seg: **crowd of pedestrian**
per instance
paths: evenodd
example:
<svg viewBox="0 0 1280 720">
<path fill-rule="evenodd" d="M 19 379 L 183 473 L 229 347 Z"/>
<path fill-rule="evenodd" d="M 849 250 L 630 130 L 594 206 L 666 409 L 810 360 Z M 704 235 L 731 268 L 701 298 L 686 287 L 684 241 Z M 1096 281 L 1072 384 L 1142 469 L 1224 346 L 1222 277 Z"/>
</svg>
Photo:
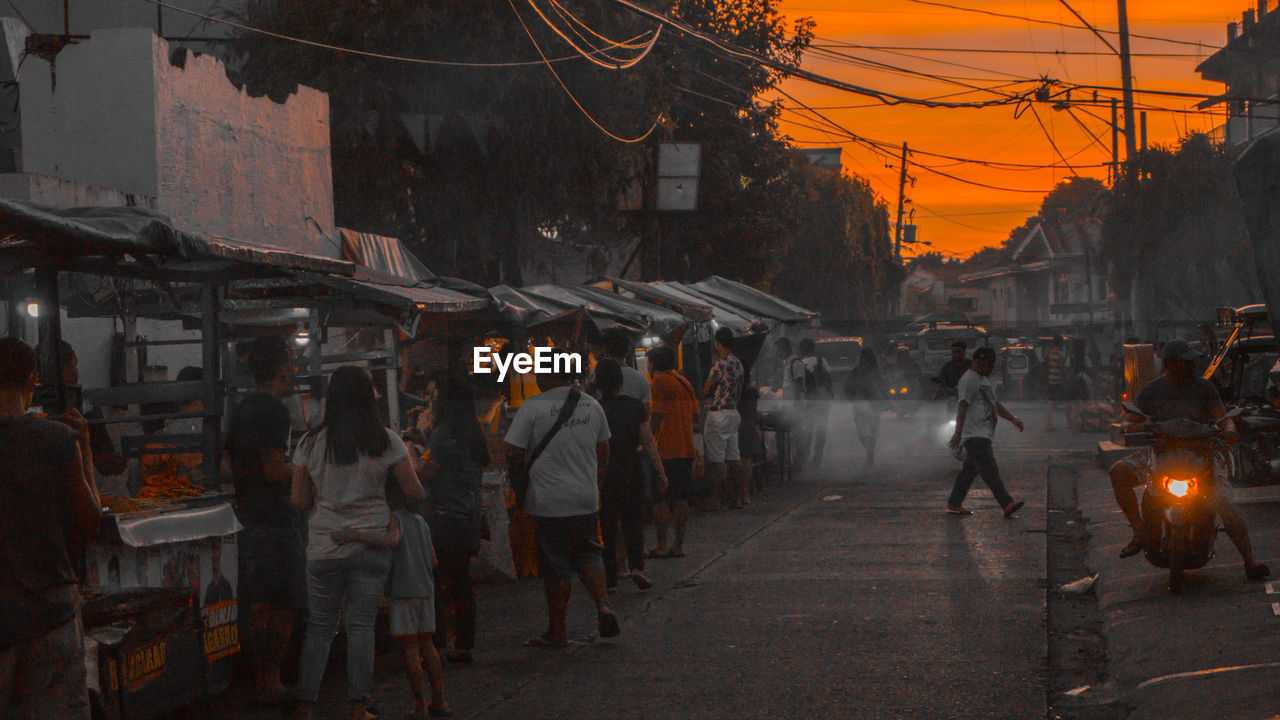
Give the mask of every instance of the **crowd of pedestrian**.
<svg viewBox="0 0 1280 720">
<path fill-rule="evenodd" d="M 224 450 L 243 529 L 238 544 L 241 637 L 255 701 L 289 705 L 292 718 L 312 717 L 340 621 L 346 635 L 346 692 L 352 719 L 371 720 L 378 715 L 373 686 L 376 620 L 383 602 L 415 703 L 412 717 L 449 716 L 441 657 L 458 666 L 473 663 L 478 621 L 470 568 L 488 528 L 481 492 L 481 476 L 494 459 L 470 380 L 458 375 L 413 378 L 418 403 L 404 438 L 387 428 L 372 374 L 362 367 L 342 366 L 328 380 L 321 421 L 291 443 L 293 420 L 284 400 L 294 390 L 294 359 L 285 339 L 269 337 L 254 341 L 246 359 L 255 389 L 241 397 L 229 418 Z M 567 613 L 575 576 L 594 602 L 596 632 L 605 639 L 622 633 L 610 599 L 625 578 L 641 593 L 653 587 L 645 562 L 686 556 L 692 502 L 703 513 L 745 507 L 756 484 L 754 466 L 767 456 L 756 418 L 759 394 L 736 352 L 734 333 L 721 327 L 701 395 L 677 367 L 675 349 L 663 345 L 647 351 L 649 377 L 628 366 L 634 348 L 625 333 L 609 333 L 589 382 L 562 372 L 536 375 L 539 393 L 526 396 L 505 429 L 505 467 L 517 508 L 532 517 L 546 597 L 547 629 L 528 640 L 530 647 L 564 647 L 570 643 Z M 14 339 L 0 340 L 0 499 L 0 600 L 7 612 L 0 619 L 7 641 L 0 645 L 0 704 L 21 707 L 36 700 L 58 712 L 19 717 L 88 717 L 83 663 L 68 660 L 80 645 L 76 565 L 100 515 L 88 427 L 76 410 L 48 420 L 26 414 L 37 379 L 34 351 Z M 787 339 L 777 341 L 780 395 L 792 402 L 792 447 L 797 464 L 816 465 L 823 457 L 831 401 L 850 399 L 859 440 L 872 466 L 890 383 L 874 350 L 862 347 L 859 363 L 838 387 L 812 339 L 803 339 L 795 356 Z M 981 475 L 1008 517 L 1022 506 L 1004 490 L 991 446 L 998 417 L 1023 426 L 996 398 L 989 380 L 996 354 L 980 347 L 969 360 L 960 342 L 938 379 L 957 396 L 954 447 L 965 457 L 946 510 L 958 514 L 972 481 Z M 295 688 L 286 685 L 286 654 L 304 617 Z M 654 526 L 654 543 L 645 542 L 648 518 Z M 703 417 L 700 448 L 694 428 Z"/>
</svg>

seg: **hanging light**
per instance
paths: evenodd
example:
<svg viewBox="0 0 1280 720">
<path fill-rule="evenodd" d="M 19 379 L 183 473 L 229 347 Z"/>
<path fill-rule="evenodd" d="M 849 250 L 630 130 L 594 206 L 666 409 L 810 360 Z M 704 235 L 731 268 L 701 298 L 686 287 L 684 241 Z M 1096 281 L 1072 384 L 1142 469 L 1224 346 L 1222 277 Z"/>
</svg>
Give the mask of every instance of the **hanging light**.
<svg viewBox="0 0 1280 720">
<path fill-rule="evenodd" d="M 31 301 L 27 303 L 26 308 L 27 314 L 32 318 L 38 318 L 39 316 L 40 307 L 38 302 Z"/>
</svg>

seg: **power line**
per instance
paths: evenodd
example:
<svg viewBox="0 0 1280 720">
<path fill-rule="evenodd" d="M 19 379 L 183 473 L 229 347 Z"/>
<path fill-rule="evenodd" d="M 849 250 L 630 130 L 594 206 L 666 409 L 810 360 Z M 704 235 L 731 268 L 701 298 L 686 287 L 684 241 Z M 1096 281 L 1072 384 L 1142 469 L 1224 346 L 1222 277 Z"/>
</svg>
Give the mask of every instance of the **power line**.
<svg viewBox="0 0 1280 720">
<path fill-rule="evenodd" d="M 1076 30 L 1087 30 L 1087 28 L 1068 23 L 979 9 L 966 7 L 932 0 L 907 0 L 917 4 L 947 8 L 953 10 L 1009 19 Z M 1201 48 L 1205 47 L 1205 43 L 1200 43 L 1156 36 L 1130 33 L 1131 37 Z M 1119 31 L 1105 30 L 1100 30 L 1110 35 L 1119 35 Z"/>
<path fill-rule="evenodd" d="M 230 20 L 186 9 L 158 0 L 139 0 L 146 3 L 198 18 L 236 28 L 244 31 L 277 39 L 341 53 L 390 61 L 424 65 L 489 69 L 518 67 L 539 66 L 548 62 L 555 63 L 580 59 L 580 54 L 556 58 L 527 61 L 495 62 L 472 62 L 437 60 L 407 57 L 366 51 L 324 43 L 278 33 Z"/>
<path fill-rule="evenodd" d="M 1037 123 L 1040 127 L 1044 135 L 1059 158 L 1061 158 L 1064 164 L 1071 171 L 1074 176 L 1079 174 L 1071 165 L 1059 148 L 1056 142 L 1040 117 L 1034 104 L 1030 104 L 1030 108 Z"/>
<path fill-rule="evenodd" d="M 887 105 L 899 105 L 904 104 L 935 108 L 979 108 L 1013 104 L 1018 100 L 1012 98 L 975 102 L 953 103 L 930 101 L 866 87 L 839 80 L 764 56 L 736 45 L 713 37 L 684 23 L 672 19 L 663 14 L 652 11 L 628 0 L 608 0 L 627 8 L 638 14 L 656 20 L 676 29 L 688 36 L 701 40 L 728 56 L 749 60 L 788 76 L 845 91 L 873 98 Z"/>
<path fill-rule="evenodd" d="M 1114 54 L 1119 55 L 1120 53 L 1100 31 L 1090 23 L 1065 0 L 1058 1 L 1087 28 L 1105 44 Z"/>
<path fill-rule="evenodd" d="M 587 42 L 592 51 L 584 50 L 571 38 L 548 18 L 538 6 L 534 0 L 527 0 L 529 5 L 548 27 L 566 42 L 574 50 L 591 63 L 600 67 L 611 70 L 621 70 L 633 67 L 644 59 L 652 49 L 661 35 L 662 25 L 658 26 L 656 30 L 652 31 L 653 35 L 635 58 L 628 60 L 622 60 L 613 57 Z M 596 58 L 597 53 L 612 62 L 608 62 Z M 587 27 L 584 23 L 578 20 L 578 24 Z M 570 26 L 573 29 L 572 22 Z"/>
<path fill-rule="evenodd" d="M 1039 55 L 1068 56 L 1113 56 L 1111 52 L 1054 49 L 1047 50 L 999 48 L 981 48 L 880 45 L 850 43 L 832 40 L 819 44 L 811 44 L 812 48 L 842 48 L 863 49 L 879 51 L 899 51 L 949 53 Z M 1130 56 L 1137 57 L 1162 58 L 1202 58 L 1206 53 L 1147 53 L 1133 52 Z"/>
<path fill-rule="evenodd" d="M 663 119 L 661 114 L 643 135 L 633 138 L 625 138 L 615 134 L 606 128 L 591 115 L 562 80 L 552 64 L 547 59 L 544 53 L 516 8 L 513 0 L 508 0 L 508 3 L 525 33 L 548 69 L 569 98 L 588 120 L 599 130 L 607 136 L 616 141 L 626 144 L 632 144 L 644 141 L 659 126 Z"/>
</svg>

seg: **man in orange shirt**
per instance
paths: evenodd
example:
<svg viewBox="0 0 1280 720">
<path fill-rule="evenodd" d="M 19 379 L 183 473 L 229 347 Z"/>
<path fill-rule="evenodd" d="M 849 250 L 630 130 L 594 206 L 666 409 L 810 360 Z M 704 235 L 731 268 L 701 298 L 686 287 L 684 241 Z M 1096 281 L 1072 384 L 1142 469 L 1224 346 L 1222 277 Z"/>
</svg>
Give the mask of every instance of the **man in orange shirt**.
<svg viewBox="0 0 1280 720">
<path fill-rule="evenodd" d="M 646 555 L 650 558 L 685 557 L 683 547 L 688 517 L 692 467 L 696 455 L 693 436 L 693 423 L 698 414 L 698 405 L 693 385 L 675 369 L 675 351 L 665 344 L 648 352 L 648 361 L 651 372 L 651 421 L 654 436 L 668 479 L 668 489 L 655 501 L 654 514 L 656 546 Z M 668 550 L 667 535 L 672 519 L 675 525 L 674 542 Z"/>
</svg>

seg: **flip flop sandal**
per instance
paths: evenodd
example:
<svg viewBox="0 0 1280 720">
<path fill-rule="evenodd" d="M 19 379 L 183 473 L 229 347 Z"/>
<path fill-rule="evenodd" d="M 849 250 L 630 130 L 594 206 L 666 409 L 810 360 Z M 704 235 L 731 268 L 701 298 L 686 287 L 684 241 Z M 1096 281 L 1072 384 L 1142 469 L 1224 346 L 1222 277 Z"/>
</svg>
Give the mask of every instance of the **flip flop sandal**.
<svg viewBox="0 0 1280 720">
<path fill-rule="evenodd" d="M 612 612 L 598 614 L 598 630 L 600 638 L 610 638 L 617 637 L 620 633 L 620 627 L 616 615 Z"/>
<path fill-rule="evenodd" d="M 1025 505 L 1025 501 L 1015 501 L 1006 508 L 1003 513 L 1005 518 L 1010 518 Z"/>
<path fill-rule="evenodd" d="M 567 640 L 563 641 L 552 641 L 545 634 L 530 639 L 525 642 L 525 646 L 537 648 L 563 648 L 568 647 L 569 643 Z"/>
<path fill-rule="evenodd" d="M 971 515 L 974 513 L 972 511 L 964 508 L 957 508 L 947 507 L 946 510 L 947 513 L 955 515 Z"/>
</svg>

